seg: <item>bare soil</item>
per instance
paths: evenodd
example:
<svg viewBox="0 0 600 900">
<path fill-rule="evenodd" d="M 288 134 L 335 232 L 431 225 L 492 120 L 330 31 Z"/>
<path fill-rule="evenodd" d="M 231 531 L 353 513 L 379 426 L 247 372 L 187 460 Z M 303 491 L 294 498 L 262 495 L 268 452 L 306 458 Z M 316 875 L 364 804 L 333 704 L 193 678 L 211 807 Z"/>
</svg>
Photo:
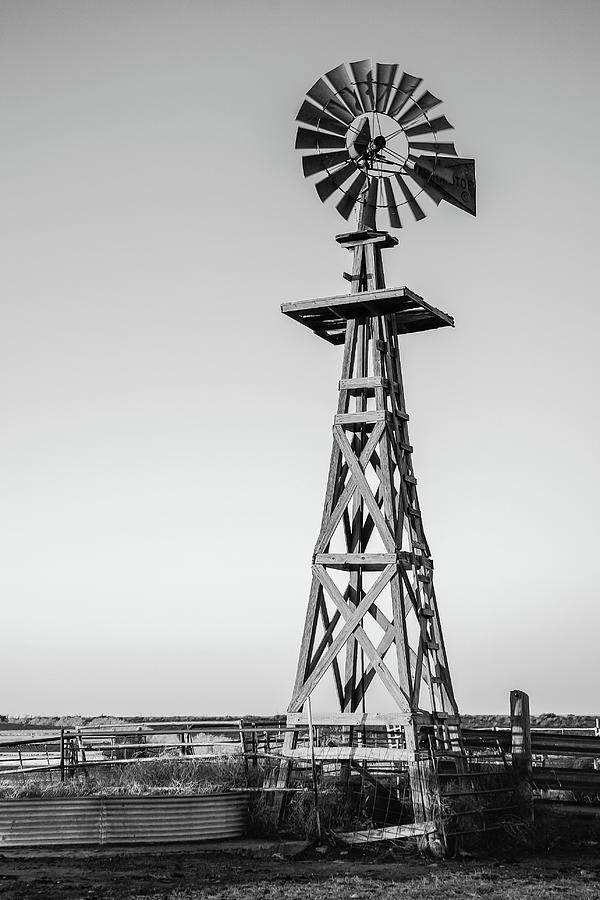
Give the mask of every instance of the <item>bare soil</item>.
<svg viewBox="0 0 600 900">
<path fill-rule="evenodd" d="M 300 858 L 286 856 L 287 845 L 263 847 L 263 856 L 225 853 L 196 846 L 134 850 L 65 851 L 48 855 L 37 852 L 0 855 L 0 897 L 21 900 L 90 898 L 94 900 L 160 900 L 223 900 L 256 900 L 263 897 L 272 900 L 360 900 L 395 900 L 400 897 L 433 900 L 452 898 L 487 898 L 505 900 L 600 898 L 600 846 L 586 847 L 583 852 L 561 856 L 483 857 L 437 862 L 407 850 L 392 850 L 382 854 L 331 851 L 321 856 L 310 849 Z"/>
</svg>

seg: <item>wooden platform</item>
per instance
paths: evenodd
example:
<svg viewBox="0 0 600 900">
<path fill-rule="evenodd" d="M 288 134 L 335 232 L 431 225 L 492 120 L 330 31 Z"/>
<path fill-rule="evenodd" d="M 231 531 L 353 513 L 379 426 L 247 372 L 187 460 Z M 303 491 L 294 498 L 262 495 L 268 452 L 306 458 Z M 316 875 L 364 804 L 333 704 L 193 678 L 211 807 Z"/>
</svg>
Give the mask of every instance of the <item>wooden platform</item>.
<svg viewBox="0 0 600 900">
<path fill-rule="evenodd" d="M 406 287 L 400 287 L 333 296 L 319 299 L 285 303 L 281 307 L 282 312 L 311 329 L 316 334 L 333 344 L 344 344 L 347 321 L 351 319 L 362 319 L 377 316 L 394 315 L 399 333 L 410 333 L 455 325 L 451 316 L 427 303 L 424 299 Z"/>
</svg>

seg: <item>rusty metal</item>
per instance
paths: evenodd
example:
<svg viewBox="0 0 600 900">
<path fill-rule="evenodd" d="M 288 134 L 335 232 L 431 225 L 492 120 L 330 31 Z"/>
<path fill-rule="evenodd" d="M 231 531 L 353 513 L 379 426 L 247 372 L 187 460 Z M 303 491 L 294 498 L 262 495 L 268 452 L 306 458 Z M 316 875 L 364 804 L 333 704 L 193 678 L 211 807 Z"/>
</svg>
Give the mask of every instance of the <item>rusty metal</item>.
<svg viewBox="0 0 600 900">
<path fill-rule="evenodd" d="M 103 797 L 0 800 L 0 848 L 73 846 L 80 845 L 102 846 L 107 845 L 194 842 L 241 837 L 245 831 L 249 795 L 238 791 L 203 795 L 156 797 Z"/>
</svg>

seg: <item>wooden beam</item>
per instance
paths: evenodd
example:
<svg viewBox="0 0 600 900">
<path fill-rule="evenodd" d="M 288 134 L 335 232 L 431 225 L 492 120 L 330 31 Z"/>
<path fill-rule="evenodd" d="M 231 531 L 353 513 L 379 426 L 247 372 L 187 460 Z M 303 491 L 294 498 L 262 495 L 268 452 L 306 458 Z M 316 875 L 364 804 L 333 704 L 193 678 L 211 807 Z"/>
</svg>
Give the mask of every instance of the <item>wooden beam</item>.
<svg viewBox="0 0 600 900">
<path fill-rule="evenodd" d="M 335 838 L 348 845 L 356 845 L 386 841 L 392 841 L 404 838 L 411 838 L 436 834 L 437 827 L 434 821 L 426 821 L 428 822 L 410 823 L 404 825 L 390 826 L 383 828 L 371 829 L 344 833 L 336 832 Z"/>
<path fill-rule="evenodd" d="M 314 562 L 321 565 L 339 569 L 348 570 L 355 568 L 362 568 L 369 571 L 374 571 L 382 569 L 391 564 L 395 565 L 397 561 L 396 553 L 320 553 L 314 555 Z"/>
<path fill-rule="evenodd" d="M 453 318 L 430 304 L 406 287 L 372 290 L 354 291 L 350 294 L 338 295 L 311 300 L 289 302 L 281 304 L 281 312 L 303 322 L 305 315 L 324 310 L 330 314 L 337 310 L 346 319 L 399 314 L 407 318 L 406 327 L 422 324 L 426 327 L 454 326 Z"/>
<path fill-rule="evenodd" d="M 347 639 L 353 632 L 357 624 L 370 606 L 377 598 L 394 573 L 395 567 L 390 565 L 379 577 L 358 606 L 354 608 L 352 614 L 345 600 L 340 598 L 344 609 L 340 611 L 346 620 L 343 626 L 314 669 L 294 694 L 288 712 L 298 712 L 307 698 L 311 693 L 333 660 L 345 644 Z M 323 583 L 323 572 L 329 581 L 331 580 L 322 566 L 313 565 L 313 574 Z"/>
<path fill-rule="evenodd" d="M 389 552 L 395 552 L 395 540 L 385 519 L 377 503 L 358 460 L 352 450 L 345 434 L 341 426 L 335 424 L 333 430 L 335 439 L 338 443 L 359 490 L 374 520 L 384 545 Z"/>
<path fill-rule="evenodd" d="M 320 533 L 315 546 L 315 553 L 325 551 L 334 532 L 357 487 L 355 478 L 351 477 L 328 517 L 324 517 Z M 371 456 L 385 429 L 385 423 L 380 422 L 373 430 L 359 458 L 360 466 L 366 468 Z M 334 440 L 334 447 L 341 453 L 338 442 Z"/>
<path fill-rule="evenodd" d="M 358 726 L 373 727 L 390 725 L 399 726 L 407 726 L 412 723 L 413 719 L 412 715 L 397 712 L 387 713 L 353 712 L 354 713 L 334 712 L 332 713 L 319 713 L 313 714 L 312 718 L 314 726 Z M 287 725 L 292 726 L 308 725 L 308 717 L 306 712 L 287 714 Z"/>
<path fill-rule="evenodd" d="M 367 389 L 373 389 L 380 387 L 388 388 L 388 380 L 380 377 L 371 377 L 351 378 L 343 379 L 339 381 L 339 390 L 348 390 L 353 392 L 360 391 Z"/>
<path fill-rule="evenodd" d="M 374 424 L 372 423 L 384 422 L 388 419 L 389 415 L 385 410 L 367 410 L 360 412 L 336 414 L 334 418 L 334 424 L 347 426 L 351 425 Z"/>
<path fill-rule="evenodd" d="M 323 747 L 314 747 L 314 756 L 316 760 L 334 762 L 351 760 L 377 762 L 412 762 L 422 757 L 421 753 L 402 748 L 382 747 L 327 746 Z M 285 759 L 305 760 L 309 761 L 311 757 L 311 748 L 306 746 L 297 748 L 285 752 Z"/>
<path fill-rule="evenodd" d="M 369 597 L 373 588 L 356 608 L 354 612 L 350 612 L 348 605 L 344 600 L 337 587 L 323 567 L 315 565 L 313 568 L 327 592 L 346 620 L 346 624 L 352 624 L 352 632 L 362 647 L 368 659 L 400 709 L 407 712 L 410 708 L 409 700 L 393 677 L 377 650 L 360 625 L 360 621 L 373 601 Z M 389 580 L 396 569 L 391 566 L 384 574 L 389 572 Z M 371 600 L 366 606 L 366 600 Z"/>
</svg>

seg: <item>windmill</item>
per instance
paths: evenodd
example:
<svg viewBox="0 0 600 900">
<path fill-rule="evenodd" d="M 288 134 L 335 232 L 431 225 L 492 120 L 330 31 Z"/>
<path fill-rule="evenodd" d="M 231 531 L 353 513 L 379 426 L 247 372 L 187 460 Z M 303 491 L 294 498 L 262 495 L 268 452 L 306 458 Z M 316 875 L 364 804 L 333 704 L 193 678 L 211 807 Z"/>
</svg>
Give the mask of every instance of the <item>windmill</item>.
<svg viewBox="0 0 600 900">
<path fill-rule="evenodd" d="M 460 743 L 460 725 L 433 582 L 433 560 L 425 534 L 412 459 L 398 336 L 453 325 L 453 319 L 407 288 L 385 288 L 382 251 L 399 243 L 388 231 L 378 229 L 377 218 L 386 214 L 392 229 L 400 229 L 444 201 L 475 216 L 475 161 L 458 157 L 454 144 L 442 139 L 453 127 L 438 109 L 441 101 L 397 66 L 363 60 L 331 69 L 311 87 L 299 110 L 296 148 L 303 152 L 302 167 L 323 203 L 331 198 L 346 221 L 356 211 L 357 229 L 336 236 L 338 243 L 351 252 L 350 293 L 331 297 L 282 304 L 282 311 L 332 344 L 344 344 L 338 403 L 333 425 L 333 442 L 322 521 L 313 554 L 311 588 L 288 719 L 289 726 L 307 724 L 312 694 L 325 677 L 333 677 L 338 710 L 314 719 L 314 725 L 333 724 L 346 730 L 349 751 L 344 758 L 360 765 L 391 758 L 409 771 L 416 833 L 434 834 L 431 777 L 434 752 L 449 751 Z M 297 732 L 289 730 L 284 748 L 287 763 L 279 769 L 279 787 L 285 786 L 293 759 L 306 757 L 306 748 L 298 744 Z M 368 746 L 367 729 L 384 726 L 396 735 L 392 757 Z M 387 699 L 386 711 L 378 714 L 368 707 L 377 683 Z M 331 748 L 310 747 L 320 760 L 332 758 Z"/>
</svg>

